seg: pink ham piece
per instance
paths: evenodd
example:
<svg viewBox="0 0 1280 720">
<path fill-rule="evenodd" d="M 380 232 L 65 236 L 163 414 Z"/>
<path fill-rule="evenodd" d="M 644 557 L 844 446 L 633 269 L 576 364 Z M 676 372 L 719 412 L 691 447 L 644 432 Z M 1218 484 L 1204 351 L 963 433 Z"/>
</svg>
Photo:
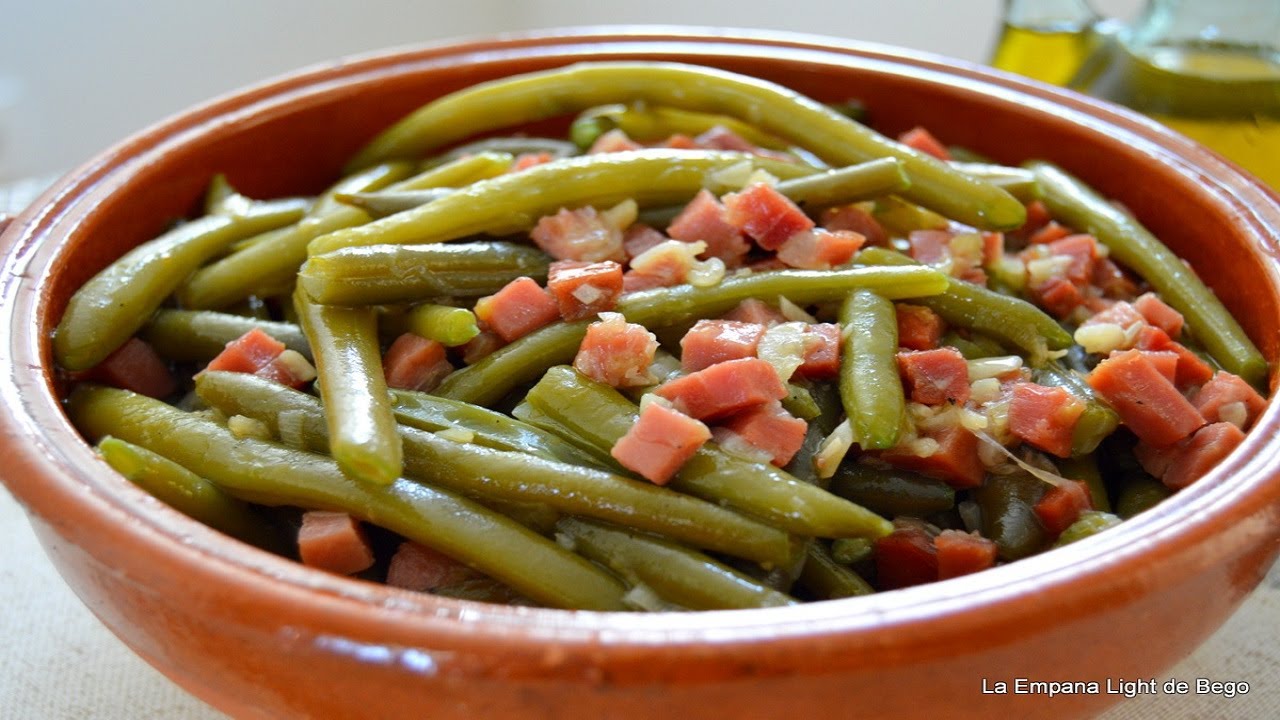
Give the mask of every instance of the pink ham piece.
<svg viewBox="0 0 1280 720">
<path fill-rule="evenodd" d="M 897 138 L 899 142 L 918 151 L 928 154 L 940 160 L 947 161 L 951 160 L 951 154 L 944 144 L 943 144 L 925 128 L 917 126 L 903 133 Z"/>
<path fill-rule="evenodd" d="M 174 393 L 177 386 L 168 366 L 149 344 L 134 336 L 91 370 L 89 376 L 107 384 L 157 399 L 162 399 Z M 264 367 L 273 361 L 274 357 L 266 360 Z"/>
<path fill-rule="evenodd" d="M 1195 393 L 1191 401 L 1207 422 L 1214 423 L 1226 420 L 1223 416 L 1223 408 L 1238 403 L 1238 411 L 1243 411 L 1243 421 L 1242 430 L 1247 430 L 1257 418 L 1266 409 L 1266 401 L 1257 391 L 1241 378 L 1231 373 L 1219 371 Z"/>
<path fill-rule="evenodd" d="M 1019 439 L 1051 454 L 1065 458 L 1070 456 L 1072 447 L 1072 435 L 1079 418 L 1086 408 L 1085 403 L 1060 387 L 1047 387 L 1032 383 L 1019 383 L 1013 387 L 1008 412 L 1009 431 Z"/>
<path fill-rule="evenodd" d="M 778 250 L 792 235 L 814 228 L 815 224 L 795 203 L 768 184 L 755 183 L 739 192 L 726 195 L 724 201 L 728 221 L 754 240 L 764 250 Z"/>
<path fill-rule="evenodd" d="M 1088 383 L 1119 415 L 1121 419 L 1141 440 L 1156 447 L 1169 446 L 1182 440 L 1205 424 L 1205 420 L 1191 403 L 1181 394 L 1167 375 L 1163 373 L 1145 351 L 1130 350 L 1114 354 L 1100 363 L 1086 378 Z"/>
<path fill-rule="evenodd" d="M 708 245 L 703 256 L 720 258 L 729 267 L 739 267 L 750 249 L 750 245 L 737 226 L 728 221 L 726 208 L 706 189 L 699 192 L 667 227 L 667 233 L 671 238 L 687 242 L 703 241 Z"/>
<path fill-rule="evenodd" d="M 661 232 L 643 223 L 634 223 L 624 232 L 624 253 L 628 259 L 636 257 L 648 250 L 670 239 Z"/>
<path fill-rule="evenodd" d="M 677 410 L 701 420 L 712 420 L 726 417 L 742 410 L 786 397 L 788 392 L 773 366 L 759 358 L 746 358 L 720 363 L 669 381 L 655 390 L 658 395 L 672 402 Z"/>
<path fill-rule="evenodd" d="M 615 443 L 610 454 L 625 467 L 657 485 L 666 485 L 680 468 L 711 436 L 709 429 L 701 422 L 659 403 L 650 403 L 641 411 L 638 421 Z"/>
<path fill-rule="evenodd" d="M 903 377 L 908 396 L 911 401 L 928 405 L 940 405 L 949 403 L 961 405 L 968 401 L 970 394 L 967 360 L 954 348 L 947 347 L 932 350 L 918 351 L 901 351 L 896 354 L 900 371 Z"/>
<path fill-rule="evenodd" d="M 555 299 L 561 316 L 565 321 L 574 321 L 591 317 L 600 313 L 613 310 L 623 290 L 623 272 L 620 264 L 612 261 L 590 263 L 582 261 L 563 260 L 552 262 L 549 271 L 547 289 Z"/>
<path fill-rule="evenodd" d="M 467 566 L 432 548 L 407 540 L 399 546 L 389 562 L 386 583 L 392 586 L 420 592 L 430 592 L 439 588 L 455 585 L 479 574 Z"/>
<path fill-rule="evenodd" d="M 750 446 L 768 455 L 775 466 L 782 467 L 788 464 L 803 444 L 808 427 L 804 420 L 794 417 L 784 409 L 777 400 L 746 410 L 731 417 L 719 426 L 735 434 Z"/>
<path fill-rule="evenodd" d="M 1163 331 L 1172 339 L 1178 338 L 1185 322 L 1182 314 L 1168 305 L 1153 293 L 1146 293 L 1139 297 L 1133 302 L 1133 306 L 1149 324 Z"/>
<path fill-rule="evenodd" d="M 866 210 L 856 204 L 850 204 L 826 209 L 821 213 L 819 226 L 832 231 L 846 230 L 855 232 L 865 237 L 868 244 L 879 246 L 887 245 L 889 241 L 888 233 L 880 223 Z"/>
<path fill-rule="evenodd" d="M 898 342 L 901 347 L 913 350 L 930 350 L 938 347 L 945 329 L 945 323 L 939 315 L 927 307 L 902 303 L 898 303 L 895 307 L 897 320 Z"/>
<path fill-rule="evenodd" d="M 756 298 L 750 298 L 740 302 L 735 308 L 724 315 L 723 319 L 763 325 L 767 327 L 787 321 L 786 316 L 779 310 Z"/>
<path fill-rule="evenodd" d="M 697 371 L 718 363 L 743 358 L 756 357 L 758 345 L 766 329 L 764 325 L 726 320 L 699 320 L 680 341 L 682 368 L 685 372 Z"/>
<path fill-rule="evenodd" d="M 493 295 L 482 298 L 476 303 L 474 311 L 477 318 L 508 344 L 560 318 L 560 309 L 555 299 L 531 278 L 522 277 L 515 279 Z"/>
<path fill-rule="evenodd" d="M 367 569 L 373 564 L 374 556 L 368 540 L 358 522 L 345 512 L 309 511 L 304 513 L 297 538 L 300 559 L 305 565 L 343 575 L 350 575 Z"/>
<path fill-rule="evenodd" d="M 816 270 L 827 270 L 847 263 L 866 241 L 866 237 L 851 231 L 832 231 L 818 228 L 794 234 L 779 247 L 777 253 L 777 258 L 792 268 Z"/>
<path fill-rule="evenodd" d="M 610 223 L 591 206 L 571 210 L 562 208 L 557 214 L 540 218 L 530 235 L 537 246 L 557 260 L 577 260 L 591 262 L 610 260 L 621 262 L 625 259 L 623 252 L 623 235 L 621 230 Z"/>
<path fill-rule="evenodd" d="M 424 338 L 412 333 L 404 333 L 395 340 L 388 349 L 383 359 L 383 368 L 388 387 L 408 390 L 431 391 L 454 369 L 447 359 L 445 347 L 437 341 Z"/>
<path fill-rule="evenodd" d="M 841 331 L 838 325 L 831 323 L 818 323 L 809 325 L 806 329 L 806 344 L 802 364 L 796 369 L 796 375 L 813 380 L 832 380 L 838 375 L 840 364 Z"/>
<path fill-rule="evenodd" d="M 644 146 L 629 138 L 624 131 L 615 128 L 606 132 L 598 137 L 588 149 L 587 154 L 605 153 L 638 150 Z"/>
<path fill-rule="evenodd" d="M 896 467 L 914 471 L 943 481 L 957 489 L 977 487 L 983 483 L 986 471 L 978 453 L 978 439 L 974 434 L 962 426 L 957 425 L 928 433 L 927 437 L 937 442 L 937 448 L 928 455 L 919 455 L 907 446 L 900 446 L 881 453 L 880 458 Z"/>
<path fill-rule="evenodd" d="M 615 387 L 639 387 L 654 383 L 649 371 L 658 346 L 657 338 L 643 326 L 626 322 L 624 317 L 617 313 L 603 313 L 600 320 L 588 326 L 586 333 L 573 362 L 573 366 L 580 372 L 594 380 Z"/>
</svg>

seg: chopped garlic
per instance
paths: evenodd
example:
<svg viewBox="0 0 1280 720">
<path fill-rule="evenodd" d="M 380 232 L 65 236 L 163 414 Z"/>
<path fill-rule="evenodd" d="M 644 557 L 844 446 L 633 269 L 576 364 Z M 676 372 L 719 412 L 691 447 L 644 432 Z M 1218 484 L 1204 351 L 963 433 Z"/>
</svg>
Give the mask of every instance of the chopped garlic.
<svg viewBox="0 0 1280 720">
<path fill-rule="evenodd" d="M 970 388 L 970 397 L 971 401 L 980 406 L 993 402 L 999 399 L 1001 395 L 1001 384 L 996 378 L 985 378 L 971 383 Z"/>
<path fill-rule="evenodd" d="M 455 427 L 451 427 L 436 432 L 435 436 L 461 444 L 467 444 L 474 441 L 475 435 L 474 431 L 465 428 Z"/>
<path fill-rule="evenodd" d="M 1080 326 L 1074 334 L 1074 341 L 1083 347 L 1086 352 L 1094 354 L 1106 354 L 1125 346 L 1127 337 L 1126 331 L 1119 325 L 1114 323 L 1097 323 Z"/>
<path fill-rule="evenodd" d="M 787 320 L 808 323 L 812 324 L 817 322 L 816 318 L 784 296 L 778 296 L 778 306 L 781 313 Z"/>
<path fill-rule="evenodd" d="M 628 198 L 602 213 L 601 216 L 605 223 L 620 230 L 625 229 L 634 223 L 638 216 L 638 205 L 634 199 Z"/>
<path fill-rule="evenodd" d="M 227 422 L 227 427 L 237 439 L 250 439 L 271 440 L 272 436 L 266 424 L 258 420 L 241 415 L 232 415 Z"/>
<path fill-rule="evenodd" d="M 1015 355 L 1004 356 L 992 357 L 968 361 L 968 375 L 970 382 L 974 381 L 992 378 L 996 378 L 1021 369 L 1023 365 L 1022 357 Z"/>
<path fill-rule="evenodd" d="M 814 464 L 817 475 L 820 479 L 826 479 L 833 476 L 837 468 L 854 443 L 852 427 L 848 419 L 844 419 L 822 442 L 814 458 Z"/>
<path fill-rule="evenodd" d="M 758 345 L 757 356 L 774 367 L 780 379 L 784 382 L 788 381 L 797 369 L 803 364 L 806 353 L 810 346 L 811 336 L 807 331 L 808 325 L 802 322 L 786 322 L 769 327 L 761 337 Z"/>
<path fill-rule="evenodd" d="M 723 259 L 716 257 L 703 261 L 696 261 L 692 264 L 687 273 L 687 282 L 696 287 L 703 288 L 716 286 L 724 279 L 727 269 Z"/>
</svg>

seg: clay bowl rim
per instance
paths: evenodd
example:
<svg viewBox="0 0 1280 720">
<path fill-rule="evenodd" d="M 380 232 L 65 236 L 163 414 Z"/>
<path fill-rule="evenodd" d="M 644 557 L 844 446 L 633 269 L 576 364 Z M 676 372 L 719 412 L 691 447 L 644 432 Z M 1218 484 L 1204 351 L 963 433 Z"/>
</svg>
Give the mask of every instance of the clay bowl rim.
<svg viewBox="0 0 1280 720">
<path fill-rule="evenodd" d="M 660 655 L 713 643 L 720 659 L 752 657 L 761 644 L 786 645 L 803 665 L 816 667 L 841 651 L 807 645 L 820 635 L 854 648 L 855 637 L 931 655 L 984 636 L 996 643 L 1012 641 L 1051 611 L 1063 620 L 1121 602 L 1148 578 L 1157 583 L 1171 563 L 1184 563 L 1191 572 L 1218 557 L 1195 550 L 1230 524 L 1256 517 L 1280 497 L 1280 454 L 1267 435 L 1280 435 L 1280 411 L 1272 401 L 1243 446 L 1202 481 L 1117 529 L 1044 555 L 944 583 L 856 598 L 772 609 L 652 614 L 607 613 L 505 607 L 445 599 L 333 576 L 246 546 L 160 504 L 110 470 L 69 424 L 54 395 L 49 344 L 38 329 L 49 294 L 47 271 L 95 204 L 127 184 L 129 176 L 175 143 L 191 142 L 227 123 L 343 86 L 440 65 L 552 55 L 558 65 L 597 52 L 715 57 L 744 48 L 767 58 L 798 58 L 962 86 L 988 95 L 996 106 L 1027 105 L 1150 152 L 1190 182 L 1202 183 L 1205 200 L 1230 209 L 1255 237 L 1247 250 L 1261 263 L 1270 292 L 1280 295 L 1277 255 L 1280 201 L 1231 164 L 1151 121 L 1119 108 L 967 62 L 874 44 L 792 33 L 631 26 L 558 29 L 397 48 L 310 67 L 218 98 L 162 121 L 114 146 L 62 178 L 4 232 L 0 311 L 6 320 L 11 361 L 0 379 L 0 396 L 12 412 L 0 416 L 0 433 L 15 456 L 4 481 L 21 502 L 70 541 L 91 549 L 96 542 L 126 543 L 158 568 L 180 568 L 203 580 L 237 588 L 244 604 L 280 608 L 305 603 L 313 627 L 333 629 L 333 634 L 410 647 L 448 644 L 539 654 L 554 646 L 600 663 L 624 656 Z"/>
</svg>

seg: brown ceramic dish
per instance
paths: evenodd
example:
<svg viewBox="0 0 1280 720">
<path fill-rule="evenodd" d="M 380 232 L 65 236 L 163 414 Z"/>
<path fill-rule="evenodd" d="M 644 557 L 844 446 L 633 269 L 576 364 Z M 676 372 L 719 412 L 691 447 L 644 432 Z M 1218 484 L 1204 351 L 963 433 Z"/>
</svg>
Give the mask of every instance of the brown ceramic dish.
<svg viewBox="0 0 1280 720">
<path fill-rule="evenodd" d="M 1280 201 L 1223 160 L 1145 120 L 1085 99 L 972 66 L 880 48 L 805 37 L 604 30 L 480 41 L 372 56 L 312 69 L 204 105 L 134 136 L 65 177 L 4 234 L 0 305 L 7 331 L 0 352 L 4 481 L 26 507 L 38 535 L 66 581 L 101 620 L 140 655 L 195 695 L 236 716 L 503 718 L 615 717 L 805 717 L 831 714 L 888 717 L 1087 716 L 1116 700 L 1116 695 L 983 695 L 983 680 L 1099 680 L 1157 676 L 1191 651 L 1229 616 L 1269 568 L 1280 546 L 1280 412 L 1273 403 L 1241 448 L 1211 474 L 1160 507 L 1100 536 L 1051 553 L 962 579 L 869 597 L 778 609 L 690 614 L 630 615 L 496 607 L 419 595 L 328 575 L 243 546 L 163 507 L 111 472 L 79 437 L 60 409 L 47 339 L 71 292 L 97 270 L 195 206 L 211 174 L 224 171 L 249 195 L 268 196 L 319 190 L 366 139 L 423 101 L 474 82 L 588 58 L 646 58 L 704 63 L 771 79 L 820 99 L 862 98 L 889 134 L 922 121 L 942 136 L 1012 164 L 1032 156 L 1055 161 L 1124 203 L 1201 273 L 1238 317 L 1273 365 L 1280 355 Z"/>
</svg>

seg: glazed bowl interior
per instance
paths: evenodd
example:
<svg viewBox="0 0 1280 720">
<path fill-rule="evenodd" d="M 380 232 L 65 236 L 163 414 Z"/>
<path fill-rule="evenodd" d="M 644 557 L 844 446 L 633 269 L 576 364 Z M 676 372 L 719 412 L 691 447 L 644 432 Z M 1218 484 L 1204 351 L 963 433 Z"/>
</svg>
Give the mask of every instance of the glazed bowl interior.
<svg viewBox="0 0 1280 720">
<path fill-rule="evenodd" d="M 920 123 L 941 138 L 1012 165 L 1036 157 L 1057 163 L 1122 203 L 1197 270 L 1241 322 L 1273 366 L 1280 355 L 1279 207 L 1276 198 L 1225 161 L 1143 118 L 1076 96 L 954 61 L 826 39 L 660 30 L 620 31 L 605 29 L 471 42 L 369 56 L 317 67 L 212 102 L 138 134 L 66 176 L 5 233 L 3 310 L 8 328 L 4 434 L 15 459 L 3 473 L 68 582 L 113 631 L 170 677 L 224 710 L 251 715 L 311 711 L 314 702 L 411 707 L 427 685 L 451 706 L 538 715 L 543 689 L 589 687 L 583 709 L 652 708 L 694 697 L 753 717 L 765 710 L 841 700 L 869 676 L 893 691 L 866 706 L 892 715 L 974 694 L 979 670 L 955 673 L 955 662 L 991 669 L 1070 667 L 1090 676 L 1153 674 L 1167 668 L 1213 631 L 1254 587 L 1275 556 L 1280 479 L 1274 402 L 1240 449 L 1201 481 L 1160 506 L 1093 539 L 970 577 L 874 596 L 775 609 L 687 614 L 610 614 L 491 606 L 422 595 L 320 573 L 240 544 L 169 510 L 116 476 L 78 435 L 61 410 L 48 339 L 72 291 L 112 260 L 197 209 L 212 174 L 224 173 L 245 195 L 267 197 L 317 192 L 337 178 L 344 162 L 373 135 L 428 99 L 488 79 L 590 59 L 651 59 L 700 63 L 773 80 L 823 101 L 862 100 L 874 126 L 891 136 Z M 1169 624 L 1178 631 L 1148 633 L 1141 651 L 1096 651 L 1136 627 L 1159 628 Z M 1059 701 L 1065 715 L 1096 709 L 1111 699 L 1083 697 Z M 315 686 L 315 677 L 328 677 L 330 688 L 303 700 L 290 687 Z M 748 686 L 786 691 L 792 700 L 766 700 L 741 690 Z M 846 676 L 864 679 L 823 690 L 809 680 Z M 915 699 L 896 692 L 919 684 L 922 672 L 933 678 Z M 523 704 L 505 693 L 525 692 Z"/>
</svg>

